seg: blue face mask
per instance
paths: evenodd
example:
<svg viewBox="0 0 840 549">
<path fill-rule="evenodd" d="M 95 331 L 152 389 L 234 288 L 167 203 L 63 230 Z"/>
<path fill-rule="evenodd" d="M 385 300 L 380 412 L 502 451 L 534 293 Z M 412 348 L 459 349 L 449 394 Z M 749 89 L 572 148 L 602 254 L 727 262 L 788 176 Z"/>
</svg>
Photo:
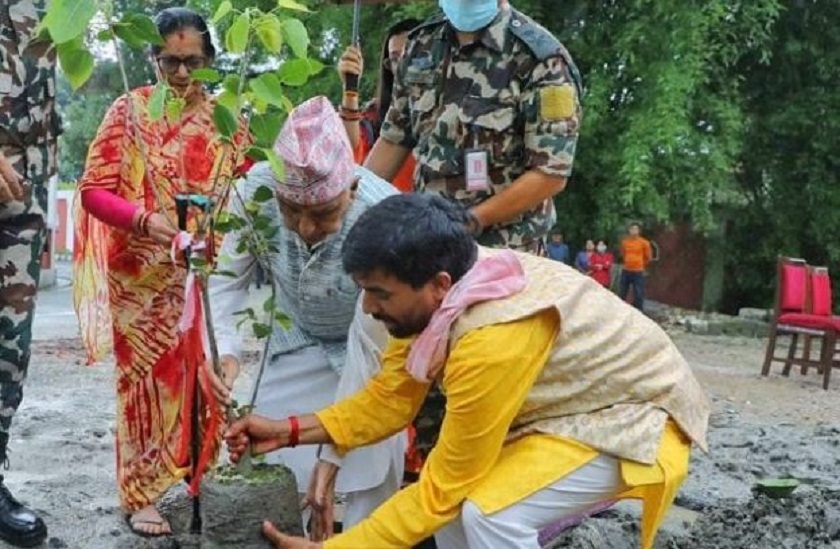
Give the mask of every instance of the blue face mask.
<svg viewBox="0 0 840 549">
<path fill-rule="evenodd" d="M 498 0 L 439 0 L 439 5 L 453 27 L 457 30 L 463 32 L 474 32 L 488 26 L 493 20 L 499 11 Z"/>
</svg>

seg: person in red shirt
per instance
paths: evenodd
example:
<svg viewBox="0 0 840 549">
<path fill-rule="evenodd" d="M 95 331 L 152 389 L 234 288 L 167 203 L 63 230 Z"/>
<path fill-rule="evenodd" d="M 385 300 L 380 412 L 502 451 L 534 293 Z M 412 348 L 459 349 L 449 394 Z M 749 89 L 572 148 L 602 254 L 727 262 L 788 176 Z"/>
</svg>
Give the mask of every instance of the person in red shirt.
<svg viewBox="0 0 840 549">
<path fill-rule="evenodd" d="M 395 71 L 405 47 L 409 31 L 421 23 L 420 20 L 410 18 L 399 22 L 388 29 L 381 52 L 379 68 L 380 72 L 377 87 L 377 97 L 361 110 L 358 92 L 345 90 L 343 94 L 342 103 L 339 111 L 352 146 L 357 164 L 362 165 L 379 135 L 380 127 L 391 102 Z M 351 45 L 344 52 L 338 63 L 338 73 L 346 87 L 346 74 L 363 75 L 364 64 L 360 47 Z M 409 155 L 391 183 L 404 193 L 414 191 L 413 179 L 416 162 L 413 155 Z"/>
<path fill-rule="evenodd" d="M 589 266 L 590 276 L 606 288 L 610 288 L 612 277 L 611 275 L 614 262 L 614 256 L 608 249 L 604 240 L 599 240 L 594 253 L 590 257 Z"/>
<path fill-rule="evenodd" d="M 621 241 L 621 255 L 623 264 L 619 287 L 619 297 L 625 301 L 631 286 L 633 290 L 633 305 L 641 311 L 644 307 L 646 267 L 652 258 L 651 242 L 640 235 L 641 228 L 638 223 L 632 223 L 628 228 L 628 235 Z"/>
</svg>

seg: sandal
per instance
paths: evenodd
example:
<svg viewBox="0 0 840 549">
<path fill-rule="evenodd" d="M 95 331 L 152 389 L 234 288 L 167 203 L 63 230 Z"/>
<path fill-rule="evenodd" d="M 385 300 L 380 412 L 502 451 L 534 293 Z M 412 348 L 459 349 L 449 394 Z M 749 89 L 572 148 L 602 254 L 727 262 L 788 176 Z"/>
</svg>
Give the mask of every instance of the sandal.
<svg viewBox="0 0 840 549">
<path fill-rule="evenodd" d="M 125 515 L 125 520 L 126 524 L 133 534 L 146 538 L 152 538 L 172 535 L 171 526 L 167 520 L 161 517 L 161 520 L 137 519 L 132 520 L 135 515 Z M 169 531 L 154 532 L 150 532 L 142 528 L 143 525 L 148 526 L 167 526 Z"/>
</svg>

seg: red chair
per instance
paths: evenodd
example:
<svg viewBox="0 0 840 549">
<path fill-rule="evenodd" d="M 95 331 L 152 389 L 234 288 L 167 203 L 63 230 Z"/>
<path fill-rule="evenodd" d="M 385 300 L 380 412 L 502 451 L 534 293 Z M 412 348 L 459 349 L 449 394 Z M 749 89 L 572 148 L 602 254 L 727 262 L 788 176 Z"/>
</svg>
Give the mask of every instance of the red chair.
<svg viewBox="0 0 840 549">
<path fill-rule="evenodd" d="M 809 267 L 809 292 L 810 314 L 820 317 L 826 328 L 827 334 L 823 342 L 818 368 L 818 373 L 823 373 L 823 388 L 828 389 L 832 367 L 840 367 L 834 359 L 837 350 L 836 345 L 840 328 L 840 316 L 833 316 L 831 280 L 827 267 Z M 808 365 L 804 363 L 801 368 L 803 374 L 807 373 Z M 806 349 L 806 356 L 810 353 Z M 829 326 L 834 328 L 829 330 Z"/>
<path fill-rule="evenodd" d="M 800 365 L 803 374 L 813 365 L 824 375 L 824 388 L 827 388 L 840 326 L 840 318 L 831 315 L 831 289 L 827 269 L 823 268 L 809 268 L 803 259 L 779 257 L 777 272 L 777 288 L 773 319 L 765 359 L 761 374 L 766 377 L 769 373 L 772 362 L 776 361 L 784 363 L 782 374 L 788 376 L 793 365 Z M 786 334 L 792 338 L 786 356 L 775 355 L 778 337 Z M 811 339 L 821 341 L 820 357 L 816 360 L 811 358 Z M 797 356 L 797 351 L 800 335 L 805 340 L 802 354 Z"/>
</svg>

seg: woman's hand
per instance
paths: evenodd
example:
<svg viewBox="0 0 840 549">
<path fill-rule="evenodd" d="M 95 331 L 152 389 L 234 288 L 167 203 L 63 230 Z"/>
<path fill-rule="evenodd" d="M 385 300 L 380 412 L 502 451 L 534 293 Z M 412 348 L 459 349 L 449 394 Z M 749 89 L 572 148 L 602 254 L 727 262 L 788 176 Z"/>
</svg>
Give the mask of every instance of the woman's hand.
<svg viewBox="0 0 840 549">
<path fill-rule="evenodd" d="M 148 236 L 158 243 L 167 246 L 172 246 L 172 240 L 178 235 L 178 230 L 170 224 L 166 217 L 158 213 L 152 213 L 147 223 L 146 230 Z"/>
<path fill-rule="evenodd" d="M 224 406 L 229 406 L 232 402 L 232 390 L 234 383 L 240 372 L 240 365 L 238 360 L 233 355 L 224 355 L 220 357 L 221 377 L 214 372 L 213 366 L 211 361 L 207 361 L 205 365 L 207 369 L 211 387 L 213 393 L 218 402 Z"/>
<path fill-rule="evenodd" d="M 346 74 L 352 74 L 361 77 L 364 67 L 363 57 L 360 49 L 356 46 L 351 45 L 345 50 L 340 59 L 337 67 L 343 86 L 346 86 Z"/>
</svg>

